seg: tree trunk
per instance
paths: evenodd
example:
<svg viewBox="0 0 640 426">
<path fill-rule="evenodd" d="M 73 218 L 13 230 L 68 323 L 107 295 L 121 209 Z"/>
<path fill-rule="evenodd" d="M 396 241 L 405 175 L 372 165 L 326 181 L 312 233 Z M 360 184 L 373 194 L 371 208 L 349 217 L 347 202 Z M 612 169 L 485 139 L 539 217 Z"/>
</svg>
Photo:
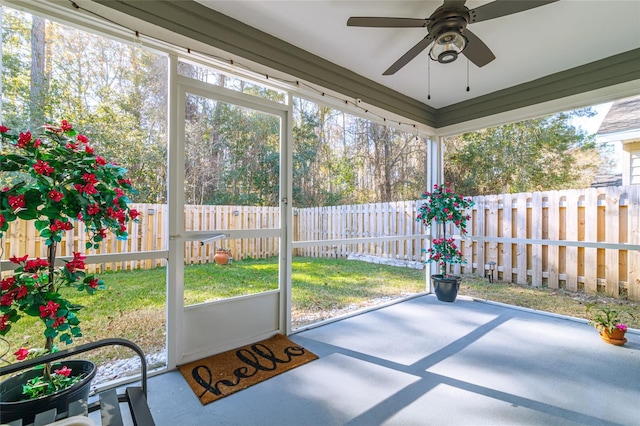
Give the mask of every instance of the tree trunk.
<svg viewBox="0 0 640 426">
<path fill-rule="evenodd" d="M 31 44 L 31 60 L 30 83 L 30 128 L 35 129 L 44 124 L 45 118 L 44 108 L 47 91 L 47 82 L 45 66 L 45 62 L 46 23 L 45 19 L 34 15 L 32 19 Z"/>
</svg>

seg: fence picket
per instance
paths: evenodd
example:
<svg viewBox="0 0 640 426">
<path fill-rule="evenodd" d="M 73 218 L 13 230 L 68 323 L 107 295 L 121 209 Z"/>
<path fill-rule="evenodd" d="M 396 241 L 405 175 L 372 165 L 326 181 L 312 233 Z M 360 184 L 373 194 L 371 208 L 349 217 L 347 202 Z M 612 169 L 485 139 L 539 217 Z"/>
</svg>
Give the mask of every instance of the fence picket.
<svg viewBox="0 0 640 426">
<path fill-rule="evenodd" d="M 566 238 L 564 239 L 571 241 L 578 241 L 578 196 L 577 192 L 573 190 L 568 190 L 566 198 L 566 232 L 565 230 Z M 566 288 L 570 291 L 578 291 L 578 247 L 572 246 L 568 246 L 566 249 L 565 271 L 566 275 Z"/>
<path fill-rule="evenodd" d="M 557 191 L 548 192 L 547 223 L 548 233 L 546 238 L 550 241 L 555 241 L 559 240 L 559 229 L 560 225 L 559 208 L 559 197 Z M 559 288 L 559 246 L 554 244 L 547 245 L 547 283 L 549 288 L 555 289 Z"/>
<path fill-rule="evenodd" d="M 519 239 L 527 239 L 527 194 L 521 193 L 517 194 L 516 203 L 516 207 L 517 211 L 516 216 L 516 237 Z M 527 284 L 528 279 L 527 276 L 527 245 L 524 243 L 516 243 L 517 250 L 516 255 L 516 282 L 522 285 Z"/>
<path fill-rule="evenodd" d="M 503 229 L 503 236 L 506 238 L 514 238 L 513 209 L 513 194 L 503 194 L 503 204 L 502 213 L 503 224 L 501 228 Z M 502 260 L 503 270 L 502 279 L 508 282 L 511 282 L 513 278 L 513 244 L 509 242 L 504 242 L 502 250 Z"/>
<path fill-rule="evenodd" d="M 628 235 L 627 239 L 629 244 L 640 245 L 640 185 L 632 185 L 624 187 L 624 191 L 627 195 L 627 201 Z M 632 250 L 627 254 L 628 282 L 628 296 L 630 300 L 640 301 L 640 250 Z"/>
<path fill-rule="evenodd" d="M 584 212 L 584 241 L 601 241 L 598 237 L 598 195 L 595 188 L 590 188 L 585 191 Z M 595 293 L 597 290 L 597 248 L 584 248 L 584 264 L 583 273 L 585 290 L 590 293 Z"/>
<path fill-rule="evenodd" d="M 531 199 L 530 220 L 528 220 L 528 226 L 530 230 L 530 234 L 528 238 L 538 239 L 538 240 L 542 239 L 543 219 L 542 193 L 536 192 L 531 195 Z M 530 263 L 531 267 L 531 284 L 535 287 L 540 287 L 542 284 L 543 269 L 542 271 L 542 245 L 538 244 L 530 245 L 531 255 Z"/>
</svg>

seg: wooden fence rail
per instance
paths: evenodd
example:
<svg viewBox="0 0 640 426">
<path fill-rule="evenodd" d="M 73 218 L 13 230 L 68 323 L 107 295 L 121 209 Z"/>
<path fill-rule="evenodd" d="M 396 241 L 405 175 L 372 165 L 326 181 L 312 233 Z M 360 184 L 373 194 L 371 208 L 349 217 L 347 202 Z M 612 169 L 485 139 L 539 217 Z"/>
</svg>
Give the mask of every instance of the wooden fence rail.
<svg viewBox="0 0 640 426">
<path fill-rule="evenodd" d="M 484 275 L 489 262 L 496 262 L 498 278 L 522 284 L 589 292 L 601 291 L 612 296 L 640 300 L 640 184 L 631 186 L 495 195 L 474 197 L 475 205 L 472 209 L 469 238 L 462 241 L 462 248 L 468 264 L 452 267 L 452 273 L 473 273 Z M 293 241 L 300 243 L 293 255 L 323 257 L 345 257 L 351 255 L 367 255 L 422 263 L 427 231 L 414 219 L 421 200 L 398 202 L 294 209 Z M 279 209 L 274 207 L 229 206 L 185 206 L 185 229 L 190 231 L 276 228 L 279 223 Z M 136 204 L 132 206 L 143 213 L 140 223 L 130 225 L 128 240 L 118 240 L 110 236 L 97 251 L 87 254 L 128 253 L 168 249 L 167 206 L 159 204 Z M 6 236 L 2 240 L 2 259 L 27 253 L 34 257 L 45 257 L 46 248 L 31 226 L 21 221 L 12 224 Z M 278 238 L 247 238 L 221 241 L 218 245 L 230 249 L 235 259 L 272 257 L 278 254 Z M 208 244 L 201 246 L 198 241 L 185 242 L 185 263 L 208 263 L 213 261 L 215 246 Z M 92 265 L 97 270 L 150 268 L 165 265 L 165 259 L 128 260 Z M 82 226 L 66 233 L 59 252 L 60 256 L 71 256 L 73 251 L 84 251 L 85 235 Z"/>
</svg>

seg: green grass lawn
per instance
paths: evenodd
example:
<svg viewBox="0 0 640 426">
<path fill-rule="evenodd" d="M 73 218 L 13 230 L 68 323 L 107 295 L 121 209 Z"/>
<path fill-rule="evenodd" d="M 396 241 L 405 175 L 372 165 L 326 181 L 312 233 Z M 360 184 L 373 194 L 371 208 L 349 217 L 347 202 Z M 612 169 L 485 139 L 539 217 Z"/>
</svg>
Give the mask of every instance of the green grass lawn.
<svg viewBox="0 0 640 426">
<path fill-rule="evenodd" d="M 341 259 L 300 258 L 294 258 L 292 270 L 292 320 L 294 327 L 343 314 L 360 308 L 411 294 L 425 291 L 424 271 Z M 149 270 L 121 271 L 100 274 L 108 287 L 92 297 L 82 293 L 71 295 L 73 301 L 85 306 L 79 313 L 84 336 L 73 343 L 78 344 L 109 337 L 120 337 L 134 341 L 148 354 L 164 349 L 165 338 L 166 268 Z M 627 324 L 633 328 L 640 328 L 640 313 L 639 304 L 597 295 L 590 295 L 498 282 L 491 284 L 484 279 L 467 275 L 461 284 L 460 293 L 464 295 L 577 317 L 587 318 L 585 308 L 588 303 L 619 307 L 634 313 L 635 319 Z M 277 289 L 278 270 L 275 258 L 237 261 L 230 265 L 222 266 L 214 264 L 185 266 L 185 305 Z M 15 324 L 10 334 L 10 348 L 0 348 L 0 353 L 9 352 L 8 358 L 12 360 L 11 354 L 20 347 L 43 347 L 42 329 L 35 318 L 28 317 Z M 133 354 L 125 349 L 116 350 L 105 349 L 93 358 L 97 362 L 115 358 L 128 358 Z"/>
<path fill-rule="evenodd" d="M 161 350 L 165 343 L 166 268 L 157 268 L 150 270 L 118 271 L 98 274 L 105 281 L 106 289 L 91 296 L 68 289 L 63 290 L 71 300 L 85 307 L 79 313 L 83 334 L 82 338 L 74 340 L 74 345 L 109 337 L 120 337 L 134 341 L 147 353 Z M 316 320 L 332 316 L 330 311 L 369 304 L 371 300 L 383 297 L 399 297 L 405 294 L 422 292 L 425 288 L 423 271 L 340 259 L 295 258 L 293 264 L 292 307 L 295 315 Z M 278 289 L 278 267 L 276 259 L 240 260 L 224 266 L 213 264 L 185 266 L 185 281 L 184 304 L 188 305 Z M 42 327 L 36 318 L 25 317 L 14 325 L 9 337 L 11 354 L 20 347 L 43 347 Z M 125 349 L 116 352 L 106 349 L 95 359 L 100 362 L 110 358 L 122 357 Z"/>
</svg>

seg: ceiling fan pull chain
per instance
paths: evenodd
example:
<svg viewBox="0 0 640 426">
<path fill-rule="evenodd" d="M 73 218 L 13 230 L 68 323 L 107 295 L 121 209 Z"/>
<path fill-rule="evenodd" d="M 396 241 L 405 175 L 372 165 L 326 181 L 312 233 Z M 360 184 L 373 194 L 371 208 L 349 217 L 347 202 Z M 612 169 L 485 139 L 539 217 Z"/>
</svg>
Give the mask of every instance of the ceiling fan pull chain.
<svg viewBox="0 0 640 426">
<path fill-rule="evenodd" d="M 429 100 L 431 99 L 430 92 L 430 62 L 431 61 L 427 60 L 428 68 L 427 72 L 428 82 L 428 95 L 427 99 Z"/>
<path fill-rule="evenodd" d="M 469 78 L 469 72 L 470 74 L 469 67 L 470 69 L 469 62 L 470 62 L 467 58 L 467 84 L 466 91 L 468 92 L 470 91 Z"/>
</svg>

